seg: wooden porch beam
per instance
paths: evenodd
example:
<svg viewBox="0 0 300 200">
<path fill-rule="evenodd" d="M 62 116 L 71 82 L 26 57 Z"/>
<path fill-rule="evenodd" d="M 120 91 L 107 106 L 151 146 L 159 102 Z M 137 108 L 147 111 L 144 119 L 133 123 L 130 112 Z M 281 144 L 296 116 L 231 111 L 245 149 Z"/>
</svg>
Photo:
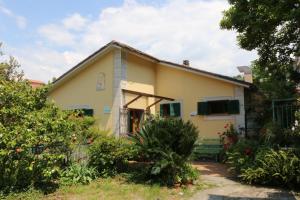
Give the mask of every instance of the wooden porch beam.
<svg viewBox="0 0 300 200">
<path fill-rule="evenodd" d="M 129 105 L 140 98 L 140 97 L 144 96 L 140 94 L 141 95 L 139 95 L 124 105 L 123 108 L 127 108 L 128 106 Z"/>
<path fill-rule="evenodd" d="M 152 94 L 145 93 L 141 92 L 134 91 L 123 89 L 121 90 L 125 93 L 126 93 L 138 95 L 141 95 L 147 97 L 160 98 L 170 101 L 174 101 L 174 99 L 172 98 L 161 96 L 156 95 Z"/>
<path fill-rule="evenodd" d="M 150 105 L 146 107 L 146 111 L 147 110 L 151 109 L 149 108 L 160 102 L 164 99 L 162 98 L 160 98 L 160 99 L 156 101 Z"/>
</svg>

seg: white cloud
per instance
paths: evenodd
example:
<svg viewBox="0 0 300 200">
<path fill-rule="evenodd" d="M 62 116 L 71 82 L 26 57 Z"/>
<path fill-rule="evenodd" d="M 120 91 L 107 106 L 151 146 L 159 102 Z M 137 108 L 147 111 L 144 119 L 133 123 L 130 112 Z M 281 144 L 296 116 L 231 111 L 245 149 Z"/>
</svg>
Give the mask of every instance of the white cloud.
<svg viewBox="0 0 300 200">
<path fill-rule="evenodd" d="M 18 15 L 12 12 L 12 11 L 5 7 L 1 5 L 0 6 L 0 13 L 2 13 L 7 16 L 14 19 L 17 25 L 20 29 L 22 29 L 26 28 L 27 24 L 27 21 L 25 17 Z"/>
<path fill-rule="evenodd" d="M 159 58 L 181 63 L 183 59 L 190 59 L 191 66 L 210 71 L 228 75 L 232 75 L 237 74 L 236 66 L 241 65 L 249 65 L 256 57 L 255 53 L 242 50 L 236 45 L 235 32 L 220 30 L 219 25 L 222 15 L 222 11 L 228 8 L 227 2 L 218 0 L 170 0 L 158 6 L 139 3 L 133 0 L 128 0 L 118 7 L 109 7 L 101 11 L 97 17 L 91 17 L 87 18 L 76 13 L 54 24 L 47 24 L 39 28 L 38 31 L 45 40 L 40 44 L 49 45 L 41 57 L 45 56 L 43 62 L 39 61 L 34 57 L 26 57 L 25 55 L 23 60 L 27 62 L 31 61 L 34 66 L 43 65 L 44 69 L 39 72 L 44 73 L 43 77 L 59 76 L 82 59 L 111 40 L 117 40 L 128 44 L 153 55 Z M 57 55 L 51 57 L 51 62 L 46 52 L 47 50 Z M 34 48 L 32 54 L 36 54 L 40 52 L 39 48 Z M 34 75 L 31 70 L 27 70 L 29 74 Z M 49 73 L 44 72 L 49 68 Z M 40 63 L 36 65 L 33 63 Z"/>
<path fill-rule="evenodd" d="M 14 56 L 21 64 L 23 70 L 24 70 L 26 78 L 33 79 L 41 80 L 45 82 L 52 79 L 53 77 L 57 77 L 69 69 L 70 64 L 69 62 L 75 63 L 79 60 L 70 60 L 69 52 L 59 52 L 55 50 L 48 48 L 41 47 L 35 48 L 37 47 L 28 47 L 30 48 L 18 49 L 7 49 L 11 52 L 14 52 Z M 77 54 L 72 56 L 75 57 L 83 58 L 82 55 Z M 38 52 L 37 51 L 38 48 Z"/>
<path fill-rule="evenodd" d="M 62 46 L 72 45 L 75 44 L 75 36 L 72 34 L 67 30 L 59 25 L 53 24 L 49 24 L 47 25 L 41 26 L 38 30 L 41 36 L 48 40 L 50 41 L 48 42 L 53 42 L 55 45 Z"/>
<path fill-rule="evenodd" d="M 63 24 L 65 28 L 73 30 L 80 30 L 86 25 L 87 21 L 88 20 L 80 15 L 81 14 L 76 13 L 68 17 L 63 20 Z"/>
</svg>

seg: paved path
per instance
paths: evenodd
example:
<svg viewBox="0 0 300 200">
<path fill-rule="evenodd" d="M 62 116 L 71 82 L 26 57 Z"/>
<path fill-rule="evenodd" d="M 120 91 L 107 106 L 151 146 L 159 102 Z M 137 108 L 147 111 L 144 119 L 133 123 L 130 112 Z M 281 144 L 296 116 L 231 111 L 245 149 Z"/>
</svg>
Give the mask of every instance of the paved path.
<svg viewBox="0 0 300 200">
<path fill-rule="evenodd" d="M 244 185 L 232 179 L 232 174 L 228 173 L 226 167 L 222 164 L 210 162 L 199 162 L 194 164 L 201 172 L 201 177 L 202 181 L 215 185 L 215 187 L 201 191 L 192 197 L 192 200 L 254 200 L 262 200 L 266 199 L 283 200 L 296 200 L 300 199 L 296 197 L 290 192 L 278 189 L 262 187 L 258 187 L 254 186 Z"/>
</svg>

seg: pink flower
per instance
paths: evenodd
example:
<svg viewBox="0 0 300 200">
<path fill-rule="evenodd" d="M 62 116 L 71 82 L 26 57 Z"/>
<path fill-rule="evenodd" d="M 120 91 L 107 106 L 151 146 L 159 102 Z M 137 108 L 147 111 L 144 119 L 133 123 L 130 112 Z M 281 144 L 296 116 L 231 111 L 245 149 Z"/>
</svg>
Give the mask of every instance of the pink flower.
<svg viewBox="0 0 300 200">
<path fill-rule="evenodd" d="M 19 153 L 23 150 L 21 148 L 16 148 L 16 153 Z"/>
</svg>

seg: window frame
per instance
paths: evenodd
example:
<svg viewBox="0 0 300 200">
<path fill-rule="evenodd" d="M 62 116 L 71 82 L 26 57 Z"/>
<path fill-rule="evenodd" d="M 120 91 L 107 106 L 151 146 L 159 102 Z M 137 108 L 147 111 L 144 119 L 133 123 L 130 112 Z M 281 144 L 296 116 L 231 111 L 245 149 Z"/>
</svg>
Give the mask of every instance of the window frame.
<svg viewBox="0 0 300 200">
<path fill-rule="evenodd" d="M 241 112 L 240 103 L 240 99 L 228 98 L 217 98 L 215 99 L 203 99 L 197 102 L 197 114 L 198 116 L 213 117 L 226 117 L 230 116 L 239 115 Z M 211 102 L 215 102 L 218 101 L 223 101 L 227 103 L 227 108 L 226 112 L 222 113 L 210 113 L 209 110 L 209 103 Z M 201 106 L 202 103 L 202 107 L 198 107 Z M 236 106 L 236 108 L 233 107 Z M 205 114 L 206 113 L 208 114 Z"/>
<path fill-rule="evenodd" d="M 182 118 L 183 114 L 183 105 L 182 101 L 161 101 L 163 102 L 159 103 L 159 112 L 158 112 L 160 117 L 171 117 L 178 118 Z M 178 116 L 170 116 L 170 113 L 169 116 L 162 116 L 161 113 L 161 106 L 165 104 L 170 104 L 168 105 L 174 104 L 177 103 L 180 105 L 180 110 L 179 108 L 180 115 Z M 170 110 L 169 112 L 171 112 L 171 107 Z"/>
</svg>

